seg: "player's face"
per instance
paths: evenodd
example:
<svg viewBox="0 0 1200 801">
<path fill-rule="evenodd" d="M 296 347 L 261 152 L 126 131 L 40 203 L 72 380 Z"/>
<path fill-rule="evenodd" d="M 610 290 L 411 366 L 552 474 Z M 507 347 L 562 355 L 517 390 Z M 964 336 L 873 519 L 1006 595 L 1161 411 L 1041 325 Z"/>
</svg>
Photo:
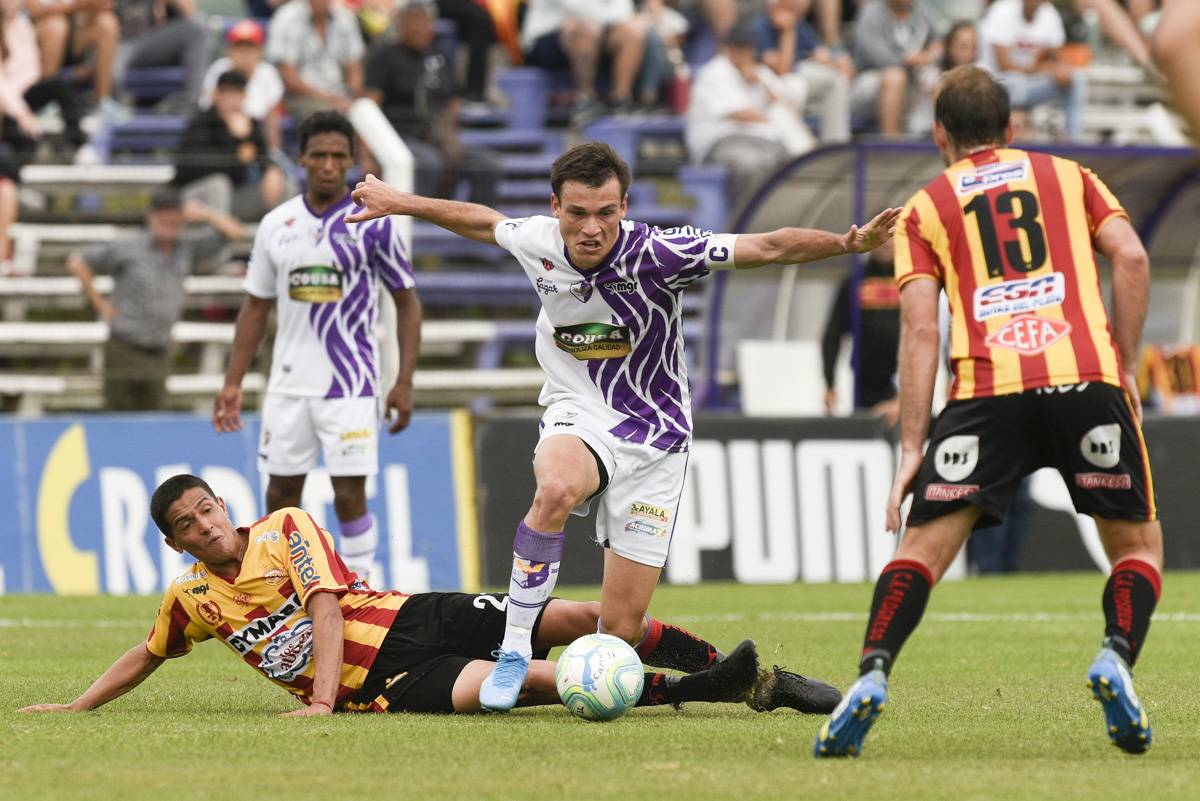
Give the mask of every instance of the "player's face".
<svg viewBox="0 0 1200 801">
<path fill-rule="evenodd" d="M 351 144 L 341 132 L 323 132 L 312 135 L 308 140 L 305 149 L 300 158 L 301 165 L 306 169 L 309 192 L 318 200 L 327 201 L 337 198 L 343 191 L 348 191 L 346 184 L 346 175 L 353 163 Z"/>
<path fill-rule="evenodd" d="M 597 267 L 607 256 L 616 243 L 621 223 L 627 210 L 627 198 L 621 195 L 620 184 L 615 176 L 599 187 L 589 187 L 578 181 L 564 181 L 559 195 L 551 194 L 552 213 L 559 220 L 560 230 L 573 264 L 580 269 L 588 270 Z"/>
<path fill-rule="evenodd" d="M 168 544 L 176 550 L 187 553 L 216 570 L 240 564 L 245 548 L 245 541 L 236 531 L 229 518 L 223 500 L 215 499 L 201 488 L 194 487 L 185 491 L 167 510 L 166 519 L 173 536 L 167 539 Z"/>
<path fill-rule="evenodd" d="M 164 208 L 152 210 L 146 216 L 148 230 L 153 241 L 158 245 L 171 247 L 178 241 L 183 225 L 183 217 L 182 210 L 178 208 Z"/>
</svg>

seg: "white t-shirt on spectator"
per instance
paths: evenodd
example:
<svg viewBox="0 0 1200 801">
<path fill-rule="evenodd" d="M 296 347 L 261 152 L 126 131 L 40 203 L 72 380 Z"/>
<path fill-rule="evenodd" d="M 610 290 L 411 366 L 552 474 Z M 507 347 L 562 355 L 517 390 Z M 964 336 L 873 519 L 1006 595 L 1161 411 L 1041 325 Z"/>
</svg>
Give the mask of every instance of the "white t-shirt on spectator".
<svg viewBox="0 0 1200 801">
<path fill-rule="evenodd" d="M 999 71 L 993 46 L 998 45 L 1008 48 L 1009 60 L 1014 67 L 1027 68 L 1034 66 L 1038 50 L 1062 47 L 1066 38 L 1061 16 L 1052 4 L 1047 1 L 1041 3 L 1036 10 L 1032 21 L 1026 19 L 1023 13 L 1021 0 L 997 0 L 988 10 L 979 24 L 980 50 L 980 64 L 993 72 Z"/>
<path fill-rule="evenodd" d="M 521 30 L 521 47 L 528 51 L 537 39 L 543 35 L 559 30 L 566 18 L 590 20 L 604 26 L 611 25 L 626 21 L 635 15 L 633 0 L 531 0 L 527 8 Z"/>
<path fill-rule="evenodd" d="M 754 84 L 747 84 L 734 64 L 723 54 L 719 54 L 697 71 L 691 91 L 685 126 L 685 138 L 689 152 L 694 162 L 703 160 L 715 143 L 729 135 L 741 133 L 777 140 L 777 133 L 769 122 L 757 123 L 737 121 L 729 118 L 730 114 L 749 110 L 767 113 L 772 101 L 767 86 L 780 98 L 789 98 L 788 89 L 771 69 L 760 63 L 756 70 L 759 80 Z"/>
<path fill-rule="evenodd" d="M 265 58 L 275 64 L 288 64 L 296 67 L 302 81 L 320 91 L 344 95 L 346 91 L 342 65 L 361 61 L 365 53 L 365 47 L 355 14 L 341 5 L 332 5 L 324 36 L 319 35 L 314 28 L 311 9 L 307 0 L 290 0 L 276 11 L 269 26 L 265 50 Z"/>
<path fill-rule="evenodd" d="M 284 92 L 283 82 L 275 66 L 265 61 L 260 61 L 256 66 L 253 74 L 247 83 L 243 111 L 252 118 L 261 121 L 282 99 Z M 199 100 L 200 107 L 207 110 L 211 105 L 212 95 L 219 76 L 234 67 L 228 56 L 215 60 L 205 75 Z"/>
</svg>

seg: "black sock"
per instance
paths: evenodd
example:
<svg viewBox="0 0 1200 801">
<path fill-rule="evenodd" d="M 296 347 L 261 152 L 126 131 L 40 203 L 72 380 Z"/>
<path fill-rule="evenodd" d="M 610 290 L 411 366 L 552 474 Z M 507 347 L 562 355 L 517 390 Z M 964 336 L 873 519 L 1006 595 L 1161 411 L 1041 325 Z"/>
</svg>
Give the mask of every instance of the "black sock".
<svg viewBox="0 0 1200 801">
<path fill-rule="evenodd" d="M 889 673 L 896 657 L 906 640 L 919 623 L 926 605 L 933 582 L 928 568 L 919 562 L 908 560 L 893 560 L 884 568 L 876 584 L 860 662 L 860 676 L 879 666 L 885 673 Z"/>
<path fill-rule="evenodd" d="M 1161 593 L 1161 575 L 1155 567 L 1139 559 L 1127 559 L 1114 566 L 1103 592 L 1102 605 L 1106 621 L 1105 633 L 1108 645 L 1114 650 L 1132 667 L 1137 659 L 1148 632 L 1152 615 Z"/>
<path fill-rule="evenodd" d="M 717 662 L 722 656 L 719 650 L 712 644 L 683 629 L 648 618 L 646 634 L 636 650 L 643 663 L 647 666 L 681 671 L 690 673 L 707 669 Z"/>
<path fill-rule="evenodd" d="M 718 693 L 712 687 L 710 671 L 702 670 L 687 675 L 679 676 L 663 673 L 645 673 L 643 691 L 635 706 L 649 706 L 669 704 L 677 704 L 689 701 L 707 701 L 716 700 Z"/>
</svg>

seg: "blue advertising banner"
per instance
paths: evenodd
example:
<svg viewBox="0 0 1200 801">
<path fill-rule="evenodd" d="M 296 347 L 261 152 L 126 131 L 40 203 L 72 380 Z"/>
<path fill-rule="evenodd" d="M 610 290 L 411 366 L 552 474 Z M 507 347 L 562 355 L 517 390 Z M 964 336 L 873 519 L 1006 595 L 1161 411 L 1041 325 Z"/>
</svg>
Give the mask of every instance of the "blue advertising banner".
<svg viewBox="0 0 1200 801">
<path fill-rule="evenodd" d="M 41 592 L 64 594 L 157 594 L 192 561 L 167 547 L 149 515 L 149 500 L 156 486 L 171 475 L 187 472 L 202 476 L 224 500 L 235 525 L 247 525 L 262 516 L 266 476 L 256 472 L 258 419 L 249 415 L 242 433 L 217 436 L 207 420 L 186 415 L 89 416 L 32 420 L 0 418 L 0 505 L 8 521 L 0 530 L 0 593 Z M 472 487 L 473 471 L 469 415 L 459 411 L 415 414 L 410 427 L 397 436 L 380 435 L 380 474 L 367 480 L 368 507 L 380 529 L 373 586 L 406 591 L 478 589 L 478 557 Z M 309 474 L 301 506 L 337 537 L 331 485 L 323 468 Z"/>
</svg>

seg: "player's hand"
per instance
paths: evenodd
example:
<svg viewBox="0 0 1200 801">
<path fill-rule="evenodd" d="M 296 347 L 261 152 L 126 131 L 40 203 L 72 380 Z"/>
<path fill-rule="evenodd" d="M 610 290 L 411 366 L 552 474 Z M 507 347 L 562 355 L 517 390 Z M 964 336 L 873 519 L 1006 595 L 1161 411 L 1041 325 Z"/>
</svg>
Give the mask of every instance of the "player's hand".
<svg viewBox="0 0 1200 801">
<path fill-rule="evenodd" d="M 345 217 L 347 223 L 361 222 L 399 212 L 404 207 L 403 200 L 405 194 L 395 189 L 371 174 L 367 174 L 364 181 L 359 182 L 351 194 L 353 202 L 361 208 Z"/>
<path fill-rule="evenodd" d="M 221 390 L 215 399 L 212 420 L 213 427 L 219 433 L 231 433 L 241 430 L 242 426 L 240 415 L 243 393 L 240 385 L 226 384 Z"/>
<path fill-rule="evenodd" d="M 327 716 L 333 714 L 332 710 L 326 705 L 322 703 L 314 703 L 312 704 L 286 713 L 282 713 L 280 717 L 290 718 L 314 716 Z"/>
<path fill-rule="evenodd" d="M 397 381 L 387 396 L 385 415 L 391 421 L 388 429 L 390 434 L 398 433 L 407 427 L 410 423 L 413 409 L 412 386 L 410 382 Z"/>
<path fill-rule="evenodd" d="M 1143 419 L 1143 408 L 1135 374 L 1128 372 L 1123 372 L 1121 378 L 1122 382 L 1122 386 L 1126 392 L 1133 407 L 1136 417 L 1138 423 L 1141 424 Z"/>
<path fill-rule="evenodd" d="M 902 210 L 901 208 L 888 208 L 881 212 L 877 216 L 860 228 L 853 225 L 845 236 L 847 252 L 856 253 L 863 253 L 873 250 L 891 239 L 894 231 L 895 223 Z"/>
<path fill-rule="evenodd" d="M 872 413 L 884 423 L 885 428 L 890 429 L 896 425 L 899 419 L 900 409 L 899 400 L 898 396 L 890 399 L 879 402 L 872 407 Z"/>
<path fill-rule="evenodd" d="M 908 451 L 902 451 L 901 459 L 896 472 L 888 501 L 886 515 L 886 526 L 888 531 L 894 534 L 899 532 L 901 523 L 900 516 L 900 508 L 905 498 L 911 493 L 913 484 L 918 474 L 923 457 L 922 452 Z"/>
<path fill-rule="evenodd" d="M 51 703 L 42 703 L 23 707 L 17 711 L 23 713 L 58 712 L 73 712 L 78 711 L 69 704 Z"/>
<path fill-rule="evenodd" d="M 824 397 L 824 407 L 827 415 L 834 415 L 838 401 L 836 389 L 831 388 L 826 390 Z"/>
</svg>

